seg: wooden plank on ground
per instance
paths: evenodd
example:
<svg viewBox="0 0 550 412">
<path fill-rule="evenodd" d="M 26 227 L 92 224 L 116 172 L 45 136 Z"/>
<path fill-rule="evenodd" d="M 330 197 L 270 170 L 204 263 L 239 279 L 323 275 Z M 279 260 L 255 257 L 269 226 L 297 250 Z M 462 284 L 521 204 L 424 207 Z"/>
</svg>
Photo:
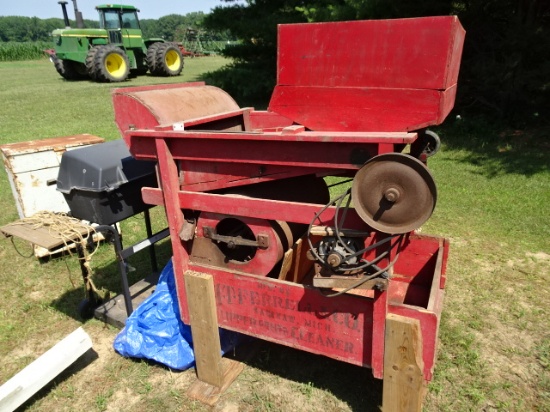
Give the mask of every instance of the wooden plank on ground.
<svg viewBox="0 0 550 412">
<path fill-rule="evenodd" d="M 422 403 L 425 392 L 425 383 L 423 375 L 424 364 L 422 358 L 422 338 L 419 320 L 392 314 L 388 314 L 386 320 L 383 387 L 383 412 L 420 412 L 422 408 Z"/>
<path fill-rule="evenodd" d="M 244 365 L 240 362 L 225 358 L 222 358 L 221 365 L 222 365 L 223 383 L 222 387 L 211 385 L 198 379 L 190 386 L 187 392 L 187 396 L 208 405 L 213 406 L 217 403 L 221 395 L 239 375 L 244 368 Z"/>
<path fill-rule="evenodd" d="M 73 332 L 5 383 L 0 388 L 0 411 L 13 411 L 25 402 L 92 347 L 92 342 L 88 335 L 82 328 L 78 328 Z"/>
</svg>

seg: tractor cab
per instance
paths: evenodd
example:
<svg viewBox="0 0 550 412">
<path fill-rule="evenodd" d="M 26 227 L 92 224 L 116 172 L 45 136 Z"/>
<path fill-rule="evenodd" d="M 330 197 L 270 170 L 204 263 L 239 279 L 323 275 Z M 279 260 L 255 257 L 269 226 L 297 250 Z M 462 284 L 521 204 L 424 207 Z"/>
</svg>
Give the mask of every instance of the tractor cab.
<svg viewBox="0 0 550 412">
<path fill-rule="evenodd" d="M 109 37 L 109 43 L 123 43 L 128 47 L 134 47 L 131 45 L 125 43 L 131 43 L 132 38 L 137 38 L 138 35 L 141 40 L 141 30 L 137 14 L 139 10 L 133 6 L 123 5 L 108 4 L 106 5 L 100 5 L 95 8 L 98 10 L 100 28 L 108 31 Z"/>
</svg>

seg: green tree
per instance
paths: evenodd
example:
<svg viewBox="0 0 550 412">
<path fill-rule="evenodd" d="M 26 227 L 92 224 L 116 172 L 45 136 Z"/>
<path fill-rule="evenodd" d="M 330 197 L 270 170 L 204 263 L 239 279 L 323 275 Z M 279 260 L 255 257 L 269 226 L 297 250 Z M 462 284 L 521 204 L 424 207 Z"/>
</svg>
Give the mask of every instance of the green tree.
<svg viewBox="0 0 550 412">
<path fill-rule="evenodd" d="M 266 103 L 275 83 L 276 61 L 277 23 L 287 23 L 306 22 L 306 16 L 295 6 L 303 2 L 290 0 L 282 1 L 258 0 L 247 0 L 246 5 L 236 4 L 226 7 L 217 7 L 204 19 L 204 26 L 211 31 L 218 32 L 228 31 L 230 35 L 239 39 L 239 43 L 225 48 L 221 54 L 234 60 L 227 68 L 209 74 L 208 80 L 222 88 L 232 95 L 242 105 L 261 105 Z"/>
</svg>

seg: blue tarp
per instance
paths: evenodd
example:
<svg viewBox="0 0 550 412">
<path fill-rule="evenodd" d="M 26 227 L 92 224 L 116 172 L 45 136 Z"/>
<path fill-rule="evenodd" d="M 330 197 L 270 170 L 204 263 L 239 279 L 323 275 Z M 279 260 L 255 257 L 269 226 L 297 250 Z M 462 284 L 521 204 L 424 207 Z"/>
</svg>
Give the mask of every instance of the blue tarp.
<svg viewBox="0 0 550 412">
<path fill-rule="evenodd" d="M 128 317 L 125 327 L 117 336 L 113 345 L 116 352 L 126 357 L 142 358 L 156 361 L 176 370 L 184 370 L 194 366 L 195 360 L 190 326 L 186 325 L 181 321 L 174 279 L 174 273 L 171 259 L 161 273 L 154 293 L 148 298 Z M 220 329 L 220 334 L 222 353 L 225 353 L 235 347 L 240 334 Z"/>
</svg>

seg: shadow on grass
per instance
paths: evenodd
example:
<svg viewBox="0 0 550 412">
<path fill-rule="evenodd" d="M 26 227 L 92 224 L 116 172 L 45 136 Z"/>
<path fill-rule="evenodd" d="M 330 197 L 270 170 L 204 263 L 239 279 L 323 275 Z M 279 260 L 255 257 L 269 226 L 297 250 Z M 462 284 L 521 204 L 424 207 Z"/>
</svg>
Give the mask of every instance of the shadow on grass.
<svg viewBox="0 0 550 412">
<path fill-rule="evenodd" d="M 122 293 L 122 282 L 114 247 L 111 245 L 103 245 L 102 248 L 111 248 L 107 253 L 111 253 L 112 259 L 107 264 L 95 266 L 93 256 L 91 262 L 91 267 L 93 271 L 92 280 L 100 295 L 106 301 Z M 78 278 L 77 288 L 70 290 L 51 302 L 51 307 L 78 321 L 86 321 L 87 319 L 81 315 L 79 305 L 88 297 L 81 272 L 79 271 Z M 128 284 L 131 286 L 137 282 L 151 275 L 153 272 L 150 256 L 147 250 L 143 250 L 128 259 Z M 169 238 L 155 245 L 157 268 L 159 274 L 171 257 L 172 253 Z M 78 259 L 75 255 L 73 259 Z M 112 291 L 108 294 L 106 291 Z"/>
<path fill-rule="evenodd" d="M 382 381 L 373 378 L 371 369 L 363 368 L 343 362 L 258 339 L 251 338 L 248 342 L 238 346 L 233 354 L 227 354 L 225 356 L 242 362 L 246 365 L 299 384 L 295 392 L 300 392 L 306 396 L 315 396 L 312 390 L 317 389 L 330 393 L 346 404 L 354 411 L 380 411 L 382 400 Z"/>
<path fill-rule="evenodd" d="M 243 335 L 243 341 L 231 352 L 223 356 L 243 363 L 248 367 L 256 369 L 266 373 L 274 375 L 297 384 L 289 392 L 300 393 L 307 397 L 314 396 L 315 389 L 330 393 L 336 398 L 346 404 L 351 411 L 380 412 L 382 403 L 383 381 L 373 378 L 371 369 L 361 367 L 296 349 Z M 143 363 L 169 370 L 167 366 L 149 359 L 127 358 L 132 362 Z M 261 399 L 263 391 L 255 394 Z M 264 385 L 271 385 L 270 381 L 266 380 Z M 251 391 L 250 396 L 254 395 Z"/>
<path fill-rule="evenodd" d="M 446 149 L 465 152 L 461 155 L 454 155 L 459 156 L 458 161 L 471 164 L 479 168 L 481 174 L 489 178 L 500 176 L 504 174 L 516 174 L 531 176 L 539 173 L 550 172 L 550 127 L 541 127 L 522 130 L 506 128 L 498 123 L 491 123 L 485 119 L 449 119 L 438 131 Z"/>
</svg>

